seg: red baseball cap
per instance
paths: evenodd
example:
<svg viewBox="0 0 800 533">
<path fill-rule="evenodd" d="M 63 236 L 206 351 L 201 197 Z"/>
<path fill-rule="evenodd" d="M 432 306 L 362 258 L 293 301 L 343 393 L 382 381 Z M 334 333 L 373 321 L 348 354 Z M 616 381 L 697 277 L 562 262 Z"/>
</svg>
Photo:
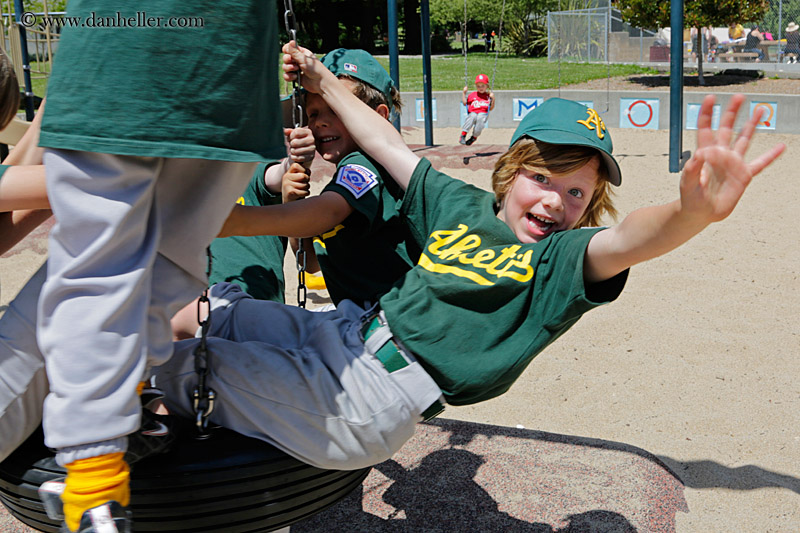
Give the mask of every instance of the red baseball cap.
<svg viewBox="0 0 800 533">
<path fill-rule="evenodd" d="M 488 76 L 484 74 L 478 74 L 475 79 L 475 83 L 483 83 L 488 84 L 489 82 Z"/>
</svg>

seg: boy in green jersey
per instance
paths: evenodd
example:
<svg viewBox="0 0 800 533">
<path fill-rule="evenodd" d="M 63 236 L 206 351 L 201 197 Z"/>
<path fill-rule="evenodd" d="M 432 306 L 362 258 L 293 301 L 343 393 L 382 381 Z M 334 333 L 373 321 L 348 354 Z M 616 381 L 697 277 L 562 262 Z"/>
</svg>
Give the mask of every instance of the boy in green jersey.
<svg viewBox="0 0 800 533">
<path fill-rule="evenodd" d="M 236 207 L 226 223 L 225 231 L 235 235 L 281 235 L 291 237 L 313 237 L 314 250 L 332 300 L 336 303 L 348 299 L 361 303 L 374 302 L 411 268 L 419 256 L 419 248 L 400 217 L 397 206 L 402 190 L 371 156 L 363 154 L 338 117 L 318 94 L 306 94 L 306 111 L 318 152 L 324 160 L 337 164 L 336 173 L 320 194 L 296 203 L 265 207 Z M 336 49 L 327 54 L 321 61 L 345 88 L 371 108 L 378 117 L 387 122 L 392 112 L 398 111 L 401 104 L 398 93 L 385 69 L 365 50 Z"/>
<path fill-rule="evenodd" d="M 224 400 L 212 416 L 217 423 L 270 442 L 302 460 L 324 468 L 357 468 L 387 459 L 414 433 L 414 424 L 441 411 L 443 401 L 459 406 L 489 399 L 506 392 L 536 355 L 571 327 L 586 311 L 615 299 L 623 288 L 630 266 L 667 253 L 732 211 L 752 179 L 786 148 L 779 144 L 748 164 L 743 158 L 761 114 L 753 114 L 734 143 L 732 128 L 744 97 L 734 96 L 716 134 L 710 129 L 714 97 L 705 98 L 698 121 L 698 148 L 682 173 L 679 200 L 634 211 L 615 227 L 592 227 L 610 207 L 609 188 L 622 182 L 606 125 L 594 110 L 566 100 L 551 98 L 523 119 L 494 171 L 492 194 L 442 174 L 411 151 L 392 127 L 351 94 L 311 53 L 289 44 L 284 49 L 285 79 L 292 79 L 299 68 L 305 88 L 322 96 L 361 147 L 381 164 L 404 190 L 400 210 L 422 250 L 419 261 L 372 310 L 345 299 L 330 313 L 317 313 L 255 301 L 240 293 L 212 294 L 213 319 L 210 346 L 226 356 L 213 360 L 209 382 Z M 187 392 L 194 386 L 194 339 L 176 344 L 176 357 L 157 370 L 173 411 L 191 415 Z"/>
</svg>

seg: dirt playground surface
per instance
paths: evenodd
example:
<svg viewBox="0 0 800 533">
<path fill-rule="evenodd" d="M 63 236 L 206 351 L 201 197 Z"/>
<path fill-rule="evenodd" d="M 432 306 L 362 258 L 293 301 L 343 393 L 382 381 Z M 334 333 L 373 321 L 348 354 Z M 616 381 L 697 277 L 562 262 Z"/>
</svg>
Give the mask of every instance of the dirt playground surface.
<svg viewBox="0 0 800 533">
<path fill-rule="evenodd" d="M 340 504 L 305 523 L 293 526 L 291 531 L 575 531 L 782 532 L 800 529 L 800 324 L 797 307 L 800 297 L 800 228 L 798 224 L 800 136 L 762 134 L 753 141 L 751 156 L 780 141 L 789 149 L 774 165 L 756 178 L 733 215 L 669 255 L 633 268 L 625 290 L 616 302 L 587 314 L 578 324 L 535 359 L 512 389 L 500 398 L 469 407 L 448 407 L 441 420 L 420 427 L 416 437 L 392 460 L 375 468 L 361 489 Z M 624 177 L 615 199 L 622 216 L 639 207 L 676 199 L 679 175 L 668 173 L 668 131 L 611 130 Z M 489 128 L 472 147 L 458 146 L 458 129 L 436 129 L 433 140 L 445 146 L 418 149 L 446 173 L 487 188 L 491 165 L 508 144 L 512 131 Z M 46 250 L 42 231 L 0 259 L 1 305 L 5 305 L 43 260 Z M 287 260 L 287 302 L 295 300 L 296 272 Z M 28 531 L 0 511 L 0 532 Z M 408 144 L 423 144 L 423 131 L 407 129 L 403 131 Z M 310 294 L 312 306 L 326 303 L 325 292 Z M 326 178 L 323 166 L 314 171 L 315 189 Z M 684 134 L 684 150 L 693 149 L 694 133 Z"/>
</svg>

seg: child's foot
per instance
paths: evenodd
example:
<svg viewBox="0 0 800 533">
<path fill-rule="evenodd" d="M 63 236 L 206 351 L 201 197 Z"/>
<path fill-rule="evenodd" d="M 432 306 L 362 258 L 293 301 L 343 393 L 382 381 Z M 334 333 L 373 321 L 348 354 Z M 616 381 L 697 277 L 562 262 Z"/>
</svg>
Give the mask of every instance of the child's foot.
<svg viewBox="0 0 800 533">
<path fill-rule="evenodd" d="M 472 136 L 464 143 L 467 145 L 472 145 L 475 141 L 476 143 L 477 138 L 473 136 Z"/>
<path fill-rule="evenodd" d="M 462 133 L 459 140 L 459 143 L 463 145 L 466 144 L 466 134 Z"/>
<path fill-rule="evenodd" d="M 90 509 L 84 512 L 81 519 L 79 527 L 76 533 L 130 533 L 132 521 L 128 510 L 115 501 L 109 501 L 104 504 Z M 61 533 L 71 533 L 68 527 L 64 523 L 61 529 Z"/>
<path fill-rule="evenodd" d="M 124 457 L 125 461 L 130 465 L 140 460 L 153 455 L 165 453 L 169 450 L 175 438 L 171 415 L 157 414 L 157 412 L 162 412 L 161 407 L 163 403 L 163 392 L 154 388 L 147 388 L 141 394 L 142 410 L 140 428 L 128 436 L 128 448 Z"/>
</svg>

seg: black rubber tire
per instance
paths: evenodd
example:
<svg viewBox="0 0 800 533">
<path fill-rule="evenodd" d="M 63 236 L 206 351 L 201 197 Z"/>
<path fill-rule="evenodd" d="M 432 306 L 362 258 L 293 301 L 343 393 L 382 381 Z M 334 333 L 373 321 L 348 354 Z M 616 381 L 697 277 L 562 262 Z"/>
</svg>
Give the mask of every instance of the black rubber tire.
<svg viewBox="0 0 800 533">
<path fill-rule="evenodd" d="M 322 470 L 300 462 L 266 443 L 223 429 L 215 429 L 208 440 L 196 440 L 192 429 L 181 429 L 171 452 L 141 461 L 131 469 L 131 506 L 135 532 L 212 532 L 239 533 L 276 530 L 303 519 L 334 504 L 360 485 L 370 470 L 340 471 Z M 40 531 L 57 532 L 60 525 L 47 517 L 36 490 L 43 482 L 64 476 L 64 469 L 56 464 L 53 453 L 44 447 L 41 429 L 36 432 L 0 465 L 0 500 L 18 520 Z"/>
</svg>

